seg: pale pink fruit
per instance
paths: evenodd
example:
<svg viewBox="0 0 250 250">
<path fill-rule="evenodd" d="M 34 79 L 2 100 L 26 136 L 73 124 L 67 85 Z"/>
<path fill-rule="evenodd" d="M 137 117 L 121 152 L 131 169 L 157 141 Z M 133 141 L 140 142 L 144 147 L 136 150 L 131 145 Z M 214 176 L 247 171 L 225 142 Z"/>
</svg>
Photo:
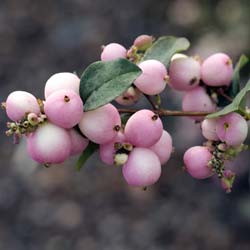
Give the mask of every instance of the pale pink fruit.
<svg viewBox="0 0 250 250">
<path fill-rule="evenodd" d="M 160 61 L 154 60 L 147 60 L 142 62 L 138 65 L 142 71 L 141 75 L 136 79 L 134 83 L 139 90 L 144 93 L 148 95 L 155 95 L 160 93 L 165 89 L 166 85 L 165 78 L 167 74 L 167 72 L 166 68 Z"/>
<path fill-rule="evenodd" d="M 56 91 L 64 89 L 70 89 L 74 91 L 75 91 L 75 93 L 79 95 L 80 81 L 80 80 L 77 75 L 67 72 L 63 72 L 61 73 L 57 73 L 51 76 L 47 81 L 45 85 L 44 93 L 45 95 L 45 99 L 51 94 Z"/>
<path fill-rule="evenodd" d="M 40 108 L 36 98 L 31 94 L 25 91 L 15 91 L 11 93 L 8 96 L 5 104 L 6 106 L 6 111 L 7 115 L 11 120 L 15 121 L 19 121 L 23 119 L 28 113 L 34 113 L 38 115 L 40 112 Z"/>
<path fill-rule="evenodd" d="M 137 37 L 134 41 L 133 45 L 138 48 L 138 50 L 144 51 L 150 47 L 151 47 L 152 44 L 154 39 L 152 36 L 146 35 L 141 35 Z"/>
<path fill-rule="evenodd" d="M 190 148 L 185 152 L 184 157 L 184 162 L 186 170 L 191 176 L 197 179 L 204 179 L 209 177 L 213 175 L 213 173 L 212 169 L 208 167 L 208 162 L 212 159 L 212 155 L 208 149 L 207 147 L 201 146 L 195 146 Z"/>
<path fill-rule="evenodd" d="M 125 141 L 125 137 L 123 133 L 120 131 L 119 131 L 115 138 L 112 141 L 105 144 L 101 144 L 99 150 L 100 157 L 103 162 L 109 165 L 113 165 L 114 163 L 114 159 L 116 151 L 115 147 L 115 143 L 121 143 Z"/>
<path fill-rule="evenodd" d="M 239 114 L 234 112 L 229 114 L 228 114 L 219 118 L 218 119 L 216 127 L 216 132 L 218 136 L 221 141 L 226 142 L 226 144 L 232 146 L 236 146 L 242 144 L 245 140 L 247 136 L 248 132 L 248 126 L 246 120 Z"/>
<path fill-rule="evenodd" d="M 170 65 L 169 72 L 169 83 L 171 87 L 177 90 L 181 91 L 185 91 L 193 89 L 198 85 L 200 81 L 201 69 L 200 63 L 196 60 L 191 57 L 187 57 L 189 58 L 181 58 L 173 60 Z"/>
<path fill-rule="evenodd" d="M 134 186 L 141 187 L 145 187 L 153 184 L 158 181 L 159 178 L 161 174 L 161 165 L 159 159 L 155 153 L 149 149 L 145 148 L 141 148 L 137 147 L 139 148 L 134 148 L 131 153 L 130 153 L 127 161 L 124 165 L 122 170 L 124 178 L 129 185 Z"/>
<path fill-rule="evenodd" d="M 83 103 L 79 95 L 76 94 L 73 90 L 67 89 L 62 89 L 64 90 L 59 90 L 51 94 L 46 100 L 44 104 L 44 109 L 45 113 L 50 121 L 55 124 L 61 127 L 66 128 L 71 128 L 78 124 L 80 121 L 83 115 Z"/>
<path fill-rule="evenodd" d="M 201 77 L 204 83 L 209 86 L 221 86 L 226 85 L 226 86 L 230 85 L 232 79 L 233 73 L 233 68 L 232 61 L 229 56 L 223 53 L 217 53 L 210 56 L 202 63 L 201 72 Z"/>
<path fill-rule="evenodd" d="M 85 150 L 89 143 L 89 140 L 81 135 L 76 129 L 70 129 L 69 132 L 68 130 L 71 141 L 71 149 L 70 154 L 71 156 L 76 155 L 81 153 Z"/>
<path fill-rule="evenodd" d="M 92 141 L 99 144 L 103 144 L 112 141 L 116 136 L 119 130 L 120 125 L 121 127 L 121 122 L 119 113 L 115 107 L 111 104 L 106 104 L 106 105 L 91 111 L 85 112 L 79 124 L 79 127 L 82 133 Z"/>
<path fill-rule="evenodd" d="M 149 110 L 144 109 L 136 112 L 129 118 L 125 126 L 124 135 L 125 133 L 126 140 L 130 143 L 135 146 L 142 147 L 149 147 L 155 144 L 160 138 L 163 132 L 163 125 L 161 119 L 156 114 Z"/>
<path fill-rule="evenodd" d="M 186 92 L 183 98 L 182 103 L 182 107 L 183 111 L 187 111 L 204 112 L 212 112 L 216 110 L 216 106 L 213 102 L 212 100 L 206 92 L 204 88 L 199 86 L 194 89 Z M 190 117 L 195 120 L 199 120 L 199 121 L 203 119 L 203 117 L 199 116 L 195 116 L 197 117 Z"/>
<path fill-rule="evenodd" d="M 117 43 L 111 43 L 107 45 L 103 48 L 103 50 L 101 54 L 101 61 L 111 61 L 120 58 L 126 58 L 127 51 L 126 48 L 121 45 Z"/>
<path fill-rule="evenodd" d="M 172 139 L 169 133 L 165 130 L 164 129 L 161 137 L 154 145 L 149 148 L 150 149 L 157 155 L 161 163 L 161 165 L 165 164 L 169 159 L 171 155 L 173 148 L 172 143 Z"/>
<path fill-rule="evenodd" d="M 219 139 L 219 138 L 216 132 L 217 119 L 205 119 L 201 124 L 202 134 L 206 139 L 214 141 L 218 141 Z"/>
<path fill-rule="evenodd" d="M 55 125 L 50 123 L 46 123 L 38 127 L 38 128 L 35 132 L 28 135 L 27 138 L 27 147 L 28 153 L 32 159 L 39 163 L 48 164 L 55 164 L 64 162 L 70 155 L 71 147 L 71 142 L 69 134 L 66 130 Z"/>
</svg>

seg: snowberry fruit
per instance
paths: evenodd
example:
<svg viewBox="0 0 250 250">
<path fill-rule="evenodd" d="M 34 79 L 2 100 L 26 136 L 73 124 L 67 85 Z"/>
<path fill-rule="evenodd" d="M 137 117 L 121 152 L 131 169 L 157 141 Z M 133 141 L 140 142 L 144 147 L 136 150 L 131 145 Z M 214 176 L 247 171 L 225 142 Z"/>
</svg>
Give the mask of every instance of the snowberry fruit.
<svg viewBox="0 0 250 250">
<path fill-rule="evenodd" d="M 246 120 L 239 114 L 234 112 L 229 114 L 228 114 L 219 118 L 218 119 L 216 127 L 216 132 L 218 136 L 221 141 L 226 142 L 226 144 L 231 146 L 235 146 L 239 145 L 243 143 L 247 136 L 248 130 L 248 126 Z"/>
<path fill-rule="evenodd" d="M 15 91 L 8 95 L 5 105 L 7 115 L 11 120 L 15 121 L 19 121 L 23 119 L 28 113 L 34 113 L 38 115 L 40 112 L 40 108 L 36 98 L 31 94 L 25 91 Z"/>
<path fill-rule="evenodd" d="M 182 103 L 182 107 L 183 111 L 206 112 L 211 112 L 215 111 L 216 107 L 216 106 L 208 95 L 203 87 L 199 87 L 199 86 L 194 89 L 186 92 L 183 98 Z M 203 119 L 203 117 L 197 116 L 195 117 L 190 117 L 195 120 L 199 120 L 199 121 Z"/>
<path fill-rule="evenodd" d="M 111 61 L 120 58 L 126 58 L 127 51 L 126 48 L 121 45 L 117 43 L 111 43 L 107 45 L 103 48 L 103 50 L 101 54 L 101 61 Z"/>
<path fill-rule="evenodd" d="M 177 53 L 173 55 L 171 59 L 171 62 L 177 59 L 182 58 L 188 58 L 188 56 L 184 54 L 181 53 Z"/>
<path fill-rule="evenodd" d="M 129 185 L 134 186 L 141 187 L 145 187 L 154 184 L 159 178 L 161 174 L 161 165 L 159 159 L 155 153 L 149 149 L 145 148 L 143 148 L 137 147 L 139 148 L 134 148 L 131 153 L 130 153 L 127 161 L 124 165 L 122 170 L 124 178 Z"/>
<path fill-rule="evenodd" d="M 50 123 L 47 123 L 40 126 L 35 132 L 28 135 L 27 138 L 27 145 L 28 153 L 32 159 L 39 163 L 46 164 L 55 164 L 64 162 L 68 158 L 70 154 L 71 148 L 71 140 L 68 131 L 55 125 Z"/>
<path fill-rule="evenodd" d="M 121 144 L 122 143 L 125 141 L 125 137 L 123 133 L 124 132 L 119 131 L 115 138 L 110 142 L 103 144 L 100 145 L 99 152 L 100 157 L 103 162 L 109 165 L 113 165 L 114 164 L 114 160 L 115 154 L 117 149 L 116 148 L 117 143 Z"/>
<path fill-rule="evenodd" d="M 207 147 L 201 146 L 195 146 L 190 148 L 185 152 L 184 157 L 184 162 L 186 170 L 191 176 L 197 179 L 204 179 L 209 177 L 213 175 L 213 173 L 212 169 L 208 167 L 208 162 L 212 159 L 212 155 L 208 149 Z"/>
<path fill-rule="evenodd" d="M 148 95 L 155 95 L 160 93 L 164 90 L 166 85 L 165 78 L 167 74 L 167 71 L 165 66 L 160 62 L 156 60 L 147 60 L 142 62 L 138 65 L 142 71 L 141 75 L 136 79 L 134 83 L 139 90 L 144 93 Z"/>
<path fill-rule="evenodd" d="M 221 86 L 226 85 L 226 86 L 230 85 L 231 79 L 232 81 L 233 72 L 233 68 L 232 61 L 229 57 L 229 56 L 223 53 L 217 53 L 210 56 L 202 63 L 201 72 L 201 77 L 204 83 L 209 86 Z"/>
<path fill-rule="evenodd" d="M 74 91 L 75 91 L 75 93 L 79 95 L 80 80 L 77 75 L 67 72 L 63 72 L 61 73 L 57 73 L 51 76 L 47 81 L 45 85 L 44 93 L 45 95 L 45 99 L 51 94 L 56 91 L 59 90 L 66 89 L 70 89 Z"/>
<path fill-rule="evenodd" d="M 115 107 L 111 104 L 106 104 L 106 105 L 91 111 L 85 112 L 79 124 L 79 127 L 82 133 L 92 141 L 99 144 L 103 144 L 109 142 L 113 140 L 117 134 L 120 128 L 121 124 L 119 113 Z"/>
<path fill-rule="evenodd" d="M 219 139 L 219 138 L 216 132 L 216 128 L 217 120 L 215 119 L 206 119 L 201 123 L 202 135 L 207 139 L 213 141 L 218 141 Z"/>
<path fill-rule="evenodd" d="M 76 155 L 81 153 L 85 150 L 89 143 L 89 141 L 88 139 L 83 137 L 76 129 L 71 129 L 68 131 L 71 141 L 71 149 L 70 154 L 71 156 Z"/>
<path fill-rule="evenodd" d="M 173 148 L 172 143 L 172 139 L 169 133 L 165 130 L 164 129 L 161 138 L 152 146 L 150 148 L 158 157 L 160 161 L 161 165 L 165 164 L 169 159 L 171 155 Z"/>
<path fill-rule="evenodd" d="M 128 106 L 135 104 L 140 98 L 141 96 L 141 92 L 136 88 L 132 86 L 131 86 L 121 95 L 116 98 L 115 101 L 121 105 Z"/>
<path fill-rule="evenodd" d="M 151 48 L 154 38 L 152 36 L 146 35 L 141 35 L 139 36 L 135 39 L 133 44 L 138 50 L 143 51 L 147 50 L 150 46 Z"/>
<path fill-rule="evenodd" d="M 149 147 L 155 144 L 160 138 L 162 134 L 163 130 L 163 125 L 161 119 L 156 114 L 149 110 L 144 109 L 146 110 L 142 110 L 138 111 L 131 116 L 128 120 L 125 126 L 124 133 L 127 141 L 133 145 L 135 146 L 142 147 Z"/>
<path fill-rule="evenodd" d="M 71 128 L 78 124 L 80 121 L 83 115 L 83 103 L 79 95 L 76 94 L 73 90 L 67 89 L 63 89 L 55 92 L 50 95 L 46 100 L 44 104 L 44 111 L 50 121 L 55 124 L 63 128 Z"/>
<path fill-rule="evenodd" d="M 169 83 L 171 87 L 177 90 L 181 91 L 185 91 L 193 89 L 198 85 L 200 81 L 201 69 L 200 63 L 191 57 L 187 57 L 189 58 L 181 58 L 173 60 L 170 65 L 169 70 Z"/>
</svg>

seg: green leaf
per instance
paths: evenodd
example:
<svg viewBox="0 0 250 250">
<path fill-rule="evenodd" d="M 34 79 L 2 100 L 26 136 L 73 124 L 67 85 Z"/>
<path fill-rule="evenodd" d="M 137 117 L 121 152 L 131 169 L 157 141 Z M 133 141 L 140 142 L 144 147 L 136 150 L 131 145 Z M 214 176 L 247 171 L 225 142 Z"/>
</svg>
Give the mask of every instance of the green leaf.
<svg viewBox="0 0 250 250">
<path fill-rule="evenodd" d="M 228 105 L 221 110 L 217 112 L 207 115 L 206 118 L 217 118 L 217 117 L 225 115 L 229 113 L 237 111 L 241 111 L 244 107 L 245 108 L 242 103 L 243 102 L 246 95 L 249 90 L 250 92 L 250 80 L 249 80 L 241 91 L 237 94 L 232 103 Z"/>
<path fill-rule="evenodd" d="M 104 62 L 100 61 L 93 63 L 84 71 L 81 77 L 80 86 L 80 95 L 84 103 L 84 110 L 87 111 L 95 109 L 106 104 L 110 102 L 120 95 L 129 88 L 134 81 L 141 73 L 140 68 L 133 63 L 125 59 L 119 59 L 112 61 Z"/>
<path fill-rule="evenodd" d="M 160 61 L 161 61 L 167 68 L 172 56 L 176 53 L 187 50 L 188 49 L 190 45 L 189 41 L 185 38 L 181 38 L 170 36 L 163 36 L 153 43 L 153 45 L 147 50 L 142 59 L 142 61 L 153 59 Z"/>
<path fill-rule="evenodd" d="M 76 165 L 76 169 L 79 171 L 80 171 L 82 167 L 87 160 L 98 148 L 98 144 L 96 144 L 92 142 L 90 142 L 87 147 L 80 156 L 77 161 Z"/>
<path fill-rule="evenodd" d="M 241 55 L 234 69 L 233 77 L 232 82 L 232 83 L 229 90 L 229 94 L 231 97 L 235 97 L 239 91 L 240 89 L 240 70 L 248 63 L 249 59 L 243 54 L 244 55 Z"/>
</svg>

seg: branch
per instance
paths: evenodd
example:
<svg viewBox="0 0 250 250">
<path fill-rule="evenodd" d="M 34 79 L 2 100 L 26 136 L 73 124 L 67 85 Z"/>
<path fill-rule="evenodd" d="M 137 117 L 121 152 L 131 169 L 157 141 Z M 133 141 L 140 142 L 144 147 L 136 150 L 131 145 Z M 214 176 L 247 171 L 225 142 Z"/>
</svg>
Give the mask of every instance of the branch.
<svg viewBox="0 0 250 250">
<path fill-rule="evenodd" d="M 187 111 L 169 110 L 160 110 L 154 109 L 152 111 L 160 116 L 205 116 L 212 113 L 214 112 L 199 112 Z M 118 109 L 119 113 L 134 113 L 140 110 L 132 109 Z"/>
</svg>

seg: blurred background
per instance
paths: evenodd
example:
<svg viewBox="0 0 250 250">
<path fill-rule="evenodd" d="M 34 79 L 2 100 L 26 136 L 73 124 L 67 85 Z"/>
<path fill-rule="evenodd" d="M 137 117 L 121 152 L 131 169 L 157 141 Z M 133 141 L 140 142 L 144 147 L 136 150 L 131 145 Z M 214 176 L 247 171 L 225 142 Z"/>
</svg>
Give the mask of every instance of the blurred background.
<svg viewBox="0 0 250 250">
<path fill-rule="evenodd" d="M 229 196 L 222 190 L 215 179 L 200 181 L 194 180 L 182 170 L 182 154 L 188 147 L 201 144 L 203 140 L 197 125 L 187 118 L 164 118 L 165 127 L 173 137 L 175 151 L 171 159 L 163 169 L 160 181 L 146 191 L 128 187 L 123 179 L 119 168 L 105 166 L 95 154 L 79 172 L 75 171 L 75 159 L 71 159 L 64 164 L 47 169 L 38 165 L 27 157 L 25 143 L 13 145 L 12 140 L 4 135 L 7 118 L 2 111 L 0 118 L 1 136 L 0 155 L 0 250 L 183 250 L 214 250 L 219 249 L 250 250 L 250 233 L 249 152 L 242 153 L 241 157 L 234 162 L 233 168 L 238 175 L 233 191 Z M 98 0 L 36 0 L 0 0 L 0 101 L 4 101 L 10 92 L 16 90 L 28 91 L 43 99 L 43 90 L 46 80 L 54 73 L 67 71 L 71 72 L 75 71 L 80 75 L 86 66 L 100 58 L 100 46 L 111 42 L 118 42 L 128 47 L 133 43 L 133 39 L 140 34 L 185 36 L 192 42 L 188 55 L 200 54 L 204 59 L 207 55 L 220 51 L 228 53 L 235 63 L 242 53 L 250 55 L 250 0 L 215 0 L 211 1 L 183 0 L 170 1 L 152 0 L 112 0 L 108 1 Z M 167 88 L 163 96 L 165 105 L 176 109 L 180 108 L 181 95 Z M 147 107 L 147 103 L 142 100 L 137 105 Z"/>
</svg>

